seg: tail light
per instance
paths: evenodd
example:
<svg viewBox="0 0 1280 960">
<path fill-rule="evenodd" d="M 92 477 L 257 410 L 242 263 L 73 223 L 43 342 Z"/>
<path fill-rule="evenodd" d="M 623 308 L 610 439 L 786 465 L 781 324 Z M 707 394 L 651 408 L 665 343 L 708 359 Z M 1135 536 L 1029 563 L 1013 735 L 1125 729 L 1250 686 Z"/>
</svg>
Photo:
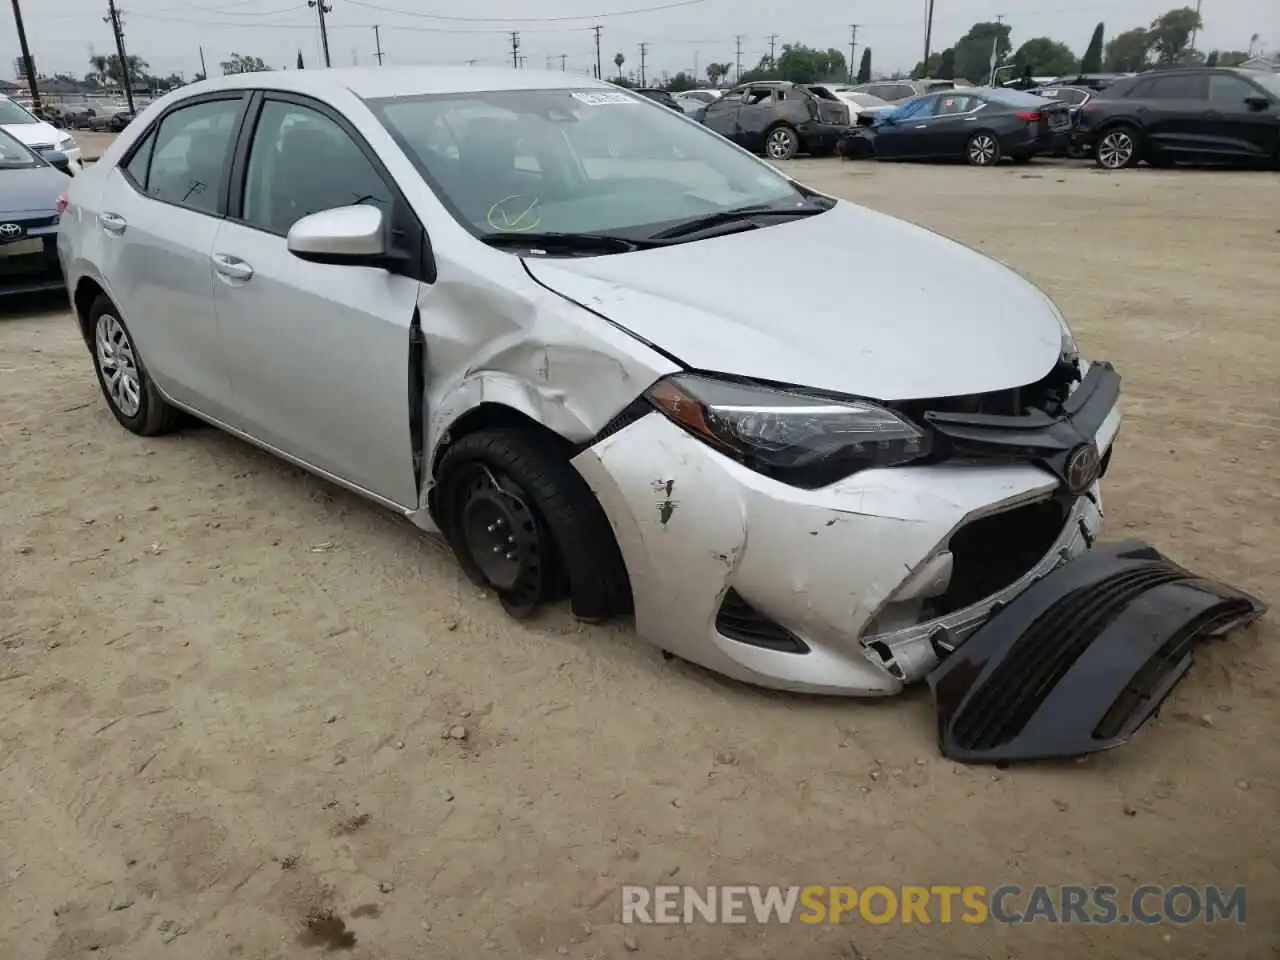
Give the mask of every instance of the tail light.
<svg viewBox="0 0 1280 960">
<path fill-rule="evenodd" d="M 55 207 L 56 214 L 60 217 L 64 214 L 69 202 L 68 192 L 64 190 L 57 199 Z"/>
<path fill-rule="evenodd" d="M 1039 122 L 1043 115 L 1037 111 L 1017 111 L 1015 114 L 1018 118 L 1028 122 Z"/>
</svg>

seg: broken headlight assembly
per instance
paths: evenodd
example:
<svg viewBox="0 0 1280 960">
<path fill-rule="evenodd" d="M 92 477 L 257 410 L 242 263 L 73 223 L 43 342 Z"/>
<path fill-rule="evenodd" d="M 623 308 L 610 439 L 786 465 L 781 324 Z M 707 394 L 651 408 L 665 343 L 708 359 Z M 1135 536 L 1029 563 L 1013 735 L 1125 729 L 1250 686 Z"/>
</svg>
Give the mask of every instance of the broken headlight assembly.
<svg viewBox="0 0 1280 960">
<path fill-rule="evenodd" d="M 647 391 L 646 398 L 671 420 L 724 454 L 755 471 L 793 486 L 810 489 L 828 485 L 863 469 L 901 465 L 929 455 L 930 437 L 897 413 L 868 401 L 825 397 L 696 374 L 678 374 L 660 380 Z"/>
</svg>

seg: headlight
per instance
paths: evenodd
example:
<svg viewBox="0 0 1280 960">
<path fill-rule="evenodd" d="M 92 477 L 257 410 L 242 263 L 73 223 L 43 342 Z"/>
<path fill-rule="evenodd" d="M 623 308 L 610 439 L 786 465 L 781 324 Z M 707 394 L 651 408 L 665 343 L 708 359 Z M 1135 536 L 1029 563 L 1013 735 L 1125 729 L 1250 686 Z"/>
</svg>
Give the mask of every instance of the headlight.
<svg viewBox="0 0 1280 960">
<path fill-rule="evenodd" d="M 930 448 L 929 436 L 894 412 L 866 401 L 833 399 L 692 374 L 679 374 L 658 381 L 645 396 L 671 420 L 745 466 L 793 486 L 809 489 L 825 486 L 868 467 L 888 467 L 926 457 Z"/>
</svg>

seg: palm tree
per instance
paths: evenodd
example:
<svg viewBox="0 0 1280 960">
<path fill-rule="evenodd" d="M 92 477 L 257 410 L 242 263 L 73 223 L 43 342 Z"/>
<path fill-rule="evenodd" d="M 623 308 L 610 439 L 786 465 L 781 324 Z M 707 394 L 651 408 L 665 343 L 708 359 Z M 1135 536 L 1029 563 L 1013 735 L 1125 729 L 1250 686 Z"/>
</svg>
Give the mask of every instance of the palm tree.
<svg viewBox="0 0 1280 960">
<path fill-rule="evenodd" d="M 108 57 L 104 55 L 96 55 L 89 58 L 89 61 L 94 70 L 101 85 L 105 85 L 107 80 L 108 68 L 110 61 Z"/>
<path fill-rule="evenodd" d="M 625 58 L 622 52 L 618 52 L 613 59 L 618 71 L 618 78 L 619 82 L 623 82 L 622 67 L 625 62 Z"/>
<path fill-rule="evenodd" d="M 726 63 L 716 63 L 714 62 L 707 65 L 706 72 L 709 80 L 713 87 L 718 87 L 731 70 L 731 65 Z"/>
</svg>

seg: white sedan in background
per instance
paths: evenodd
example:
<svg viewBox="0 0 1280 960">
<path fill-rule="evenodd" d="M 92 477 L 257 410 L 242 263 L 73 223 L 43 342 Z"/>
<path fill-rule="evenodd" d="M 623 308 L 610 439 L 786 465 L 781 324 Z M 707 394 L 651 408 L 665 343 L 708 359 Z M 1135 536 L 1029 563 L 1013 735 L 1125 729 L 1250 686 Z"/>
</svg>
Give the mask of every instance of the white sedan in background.
<svg viewBox="0 0 1280 960">
<path fill-rule="evenodd" d="M 24 144 L 41 154 L 54 150 L 59 151 L 67 156 L 72 174 L 78 174 L 82 168 L 82 150 L 71 135 L 36 117 L 13 99 L 0 95 L 0 127 Z"/>
</svg>

